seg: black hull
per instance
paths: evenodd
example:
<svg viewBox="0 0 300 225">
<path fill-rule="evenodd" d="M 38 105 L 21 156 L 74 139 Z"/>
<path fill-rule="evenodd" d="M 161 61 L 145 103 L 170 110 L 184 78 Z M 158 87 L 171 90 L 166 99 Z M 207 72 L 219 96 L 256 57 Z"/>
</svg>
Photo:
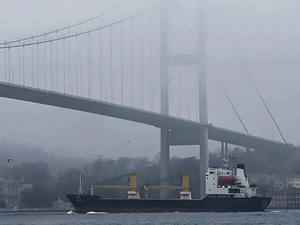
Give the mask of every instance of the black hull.
<svg viewBox="0 0 300 225">
<path fill-rule="evenodd" d="M 77 195 L 66 195 L 75 208 L 74 212 L 79 213 L 86 213 L 92 211 L 97 212 L 120 213 L 149 213 L 172 212 L 245 212 L 264 211 L 270 203 L 272 197 L 234 198 L 217 198 L 207 197 L 202 200 L 167 200 L 145 199 L 103 199 L 98 196 L 93 196 L 85 195 L 81 196 Z"/>
</svg>

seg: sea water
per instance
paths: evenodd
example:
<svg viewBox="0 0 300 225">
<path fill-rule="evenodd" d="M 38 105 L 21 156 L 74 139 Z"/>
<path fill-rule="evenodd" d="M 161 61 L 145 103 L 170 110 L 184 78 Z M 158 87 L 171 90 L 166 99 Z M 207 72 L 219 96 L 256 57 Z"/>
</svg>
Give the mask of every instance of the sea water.
<svg viewBox="0 0 300 225">
<path fill-rule="evenodd" d="M 0 224 L 3 225 L 99 225 L 141 225 L 186 225 L 190 224 L 195 225 L 195 224 L 208 225 L 250 225 L 254 224 L 277 225 L 300 225 L 300 210 L 270 210 L 265 212 L 239 213 L 159 213 L 151 214 L 153 213 L 146 214 L 142 213 L 132 214 L 124 214 L 96 213 L 90 212 L 87 214 L 57 213 L 20 213 L 16 212 L 12 213 L 0 213 Z"/>
</svg>

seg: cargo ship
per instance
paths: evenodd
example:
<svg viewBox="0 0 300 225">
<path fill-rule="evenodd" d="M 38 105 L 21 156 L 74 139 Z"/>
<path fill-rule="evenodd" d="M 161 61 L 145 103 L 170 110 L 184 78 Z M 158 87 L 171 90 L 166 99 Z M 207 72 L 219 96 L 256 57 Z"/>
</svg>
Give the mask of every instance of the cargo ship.
<svg viewBox="0 0 300 225">
<path fill-rule="evenodd" d="M 75 213 L 101 212 L 114 213 L 145 213 L 178 212 L 245 212 L 264 211 L 270 203 L 272 197 L 261 196 L 257 196 L 257 185 L 250 185 L 246 173 L 244 164 L 237 164 L 237 168 L 234 170 L 228 164 L 223 168 L 209 168 L 206 173 L 206 196 L 202 199 L 193 199 L 189 187 L 189 176 L 185 172 L 182 177 L 182 186 L 153 186 L 143 185 L 142 188 L 147 193 L 147 189 L 159 189 L 180 190 L 180 199 L 149 199 L 146 193 L 144 199 L 140 198 L 139 191 L 136 184 L 136 173 L 134 172 L 129 175 L 129 186 L 121 186 L 107 185 L 91 184 L 89 194 L 84 195 L 82 185 L 82 177 L 80 174 L 80 183 L 79 194 L 67 194 L 66 196 L 73 205 L 75 209 Z M 128 199 L 121 199 L 103 198 L 98 195 L 94 195 L 94 188 L 105 188 L 128 189 Z"/>
</svg>

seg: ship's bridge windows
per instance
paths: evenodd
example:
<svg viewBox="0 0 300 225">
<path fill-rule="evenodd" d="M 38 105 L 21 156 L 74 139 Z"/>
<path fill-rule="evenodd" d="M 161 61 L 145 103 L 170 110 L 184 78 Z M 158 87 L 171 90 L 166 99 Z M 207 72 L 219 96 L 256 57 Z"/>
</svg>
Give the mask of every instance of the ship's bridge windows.
<svg viewBox="0 0 300 225">
<path fill-rule="evenodd" d="M 229 193 L 240 193 L 240 189 L 229 189 Z"/>
</svg>

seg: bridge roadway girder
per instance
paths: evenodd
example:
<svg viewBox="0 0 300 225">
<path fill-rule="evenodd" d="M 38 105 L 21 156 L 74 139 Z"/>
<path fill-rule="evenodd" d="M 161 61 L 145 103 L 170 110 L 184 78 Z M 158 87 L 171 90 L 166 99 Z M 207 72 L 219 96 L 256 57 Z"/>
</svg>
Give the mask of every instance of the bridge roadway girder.
<svg viewBox="0 0 300 225">
<path fill-rule="evenodd" d="M 29 102 L 52 106 L 101 115 L 154 126 L 158 128 L 164 128 L 169 129 L 168 141 L 170 145 L 199 145 L 200 135 L 201 129 L 208 126 L 208 139 L 256 149 L 269 149 L 292 150 L 299 150 L 299 147 L 287 146 L 283 143 L 262 138 L 209 125 L 200 124 L 200 123 L 187 120 L 175 117 L 163 115 L 159 113 L 124 106 L 86 98 L 82 97 L 77 97 L 73 95 L 62 94 L 57 92 L 48 91 L 17 85 L 0 82 L 0 97 Z"/>
<path fill-rule="evenodd" d="M 261 150 L 269 149 L 278 150 L 300 150 L 300 148 L 293 146 L 286 146 L 285 144 L 254 136 L 228 130 L 208 125 L 208 138 L 211 140 L 232 144 L 243 147 L 256 149 Z M 193 128 L 189 129 L 183 129 L 177 128 L 179 129 L 170 129 L 168 138 L 170 146 L 200 145 L 200 139 L 199 138 L 201 129 L 197 129 Z"/>
</svg>

